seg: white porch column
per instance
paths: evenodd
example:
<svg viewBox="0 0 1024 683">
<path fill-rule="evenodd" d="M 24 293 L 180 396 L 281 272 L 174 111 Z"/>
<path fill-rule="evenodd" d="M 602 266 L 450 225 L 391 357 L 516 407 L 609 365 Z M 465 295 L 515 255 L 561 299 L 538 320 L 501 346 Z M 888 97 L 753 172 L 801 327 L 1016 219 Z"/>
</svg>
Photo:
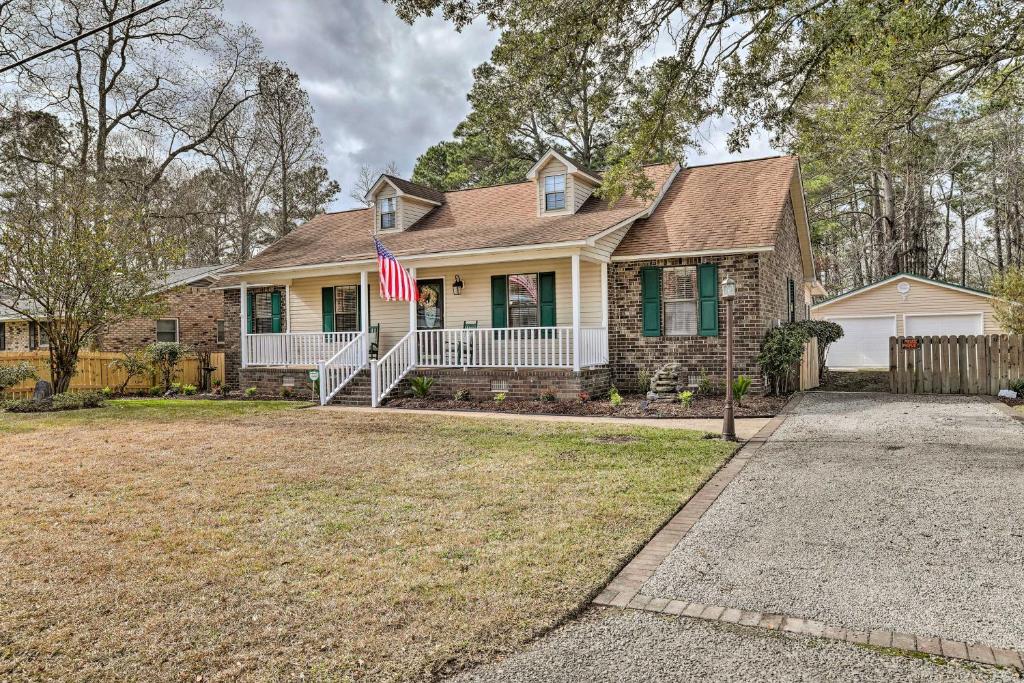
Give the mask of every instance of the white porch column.
<svg viewBox="0 0 1024 683">
<path fill-rule="evenodd" d="M 360 328 L 365 335 L 365 342 L 363 345 L 363 360 L 365 364 L 369 359 L 369 299 L 368 274 L 365 270 L 360 273 L 360 315 L 361 323 Z"/>
<path fill-rule="evenodd" d="M 571 254 L 571 263 L 572 301 L 572 319 L 573 335 L 572 339 L 573 351 L 573 367 L 574 371 L 579 371 L 581 366 L 580 361 L 580 336 L 581 314 L 580 291 L 580 258 L 579 254 Z"/>
<path fill-rule="evenodd" d="M 291 333 L 291 306 L 290 293 L 291 279 L 285 284 L 285 314 L 286 322 L 285 333 Z"/>
<path fill-rule="evenodd" d="M 243 281 L 240 285 L 240 361 L 242 369 L 248 367 L 248 329 L 247 325 L 248 319 L 248 306 L 247 283 Z"/>
<path fill-rule="evenodd" d="M 417 326 L 416 323 L 417 305 L 416 301 L 409 301 L 409 331 L 415 333 Z M 413 334 L 410 341 L 410 360 L 412 365 L 415 365 L 418 359 L 417 342 L 415 334 Z M 407 268 L 412 279 L 416 279 L 416 267 Z"/>
</svg>

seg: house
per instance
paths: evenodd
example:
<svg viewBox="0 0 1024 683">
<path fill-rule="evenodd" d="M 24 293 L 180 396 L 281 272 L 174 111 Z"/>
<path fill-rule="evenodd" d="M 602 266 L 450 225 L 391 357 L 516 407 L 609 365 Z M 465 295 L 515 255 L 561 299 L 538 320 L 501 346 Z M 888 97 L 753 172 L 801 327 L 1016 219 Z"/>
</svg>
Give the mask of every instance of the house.
<svg viewBox="0 0 1024 683">
<path fill-rule="evenodd" d="M 822 301 L 812 307 L 812 318 L 836 322 L 844 328 L 844 337 L 830 346 L 826 362 L 831 369 L 889 369 L 889 337 L 894 336 L 925 336 L 999 334 L 1004 333 L 995 319 L 991 303 L 994 296 L 987 292 L 920 276 L 901 273 Z"/>
<path fill-rule="evenodd" d="M 605 391 L 611 386 L 636 389 L 640 377 L 670 362 L 680 363 L 687 384 L 696 384 L 703 375 L 721 383 L 725 373 L 724 307 L 720 302 L 720 282 L 727 276 L 736 281 L 735 370 L 763 386 L 756 360 L 765 331 L 783 321 L 806 319 L 816 282 L 797 158 L 783 157 L 682 168 L 674 163 L 649 165 L 644 170 L 654 187 L 650 198 L 626 197 L 613 205 L 593 194 L 602 177 L 569 157 L 551 150 L 534 165 L 523 182 L 444 193 L 389 175 L 381 176 L 367 194 L 368 208 L 319 215 L 250 260 L 221 274 L 230 345 L 225 354 L 227 377 L 274 394 L 283 387 L 310 387 L 310 369 L 319 371 L 322 399 L 375 404 L 391 395 L 410 374 L 432 376 L 440 396 L 463 388 L 479 396 L 498 392 L 530 400 L 550 391 L 564 398 Z M 378 292 L 374 235 L 417 277 L 419 303 L 383 301 Z"/>
<path fill-rule="evenodd" d="M 121 321 L 105 330 L 93 340 L 92 347 L 100 351 L 123 352 L 135 350 L 157 341 L 175 341 L 187 344 L 193 348 L 212 352 L 223 350 L 225 343 L 224 295 L 222 291 L 209 289 L 216 275 L 225 266 L 213 265 L 173 270 L 162 275 L 154 284 L 154 293 L 159 295 L 159 313 L 156 317 L 134 318 Z M 48 344 L 45 328 L 23 318 L 4 308 L 0 313 L 0 351 L 29 351 L 46 348 Z"/>
</svg>

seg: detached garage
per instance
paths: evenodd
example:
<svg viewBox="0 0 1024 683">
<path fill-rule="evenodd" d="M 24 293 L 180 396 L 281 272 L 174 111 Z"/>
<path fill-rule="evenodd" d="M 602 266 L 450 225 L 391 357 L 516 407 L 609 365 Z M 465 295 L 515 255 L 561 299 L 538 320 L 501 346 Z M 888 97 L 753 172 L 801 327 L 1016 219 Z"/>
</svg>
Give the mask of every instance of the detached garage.
<svg viewBox="0 0 1024 683">
<path fill-rule="evenodd" d="M 844 293 L 812 307 L 812 317 L 841 324 L 845 336 L 829 348 L 826 364 L 831 369 L 888 369 L 888 340 L 890 336 L 926 336 L 997 334 L 1004 332 L 995 320 L 991 306 L 992 295 L 986 292 L 908 274 L 900 274 L 867 286 Z"/>
</svg>

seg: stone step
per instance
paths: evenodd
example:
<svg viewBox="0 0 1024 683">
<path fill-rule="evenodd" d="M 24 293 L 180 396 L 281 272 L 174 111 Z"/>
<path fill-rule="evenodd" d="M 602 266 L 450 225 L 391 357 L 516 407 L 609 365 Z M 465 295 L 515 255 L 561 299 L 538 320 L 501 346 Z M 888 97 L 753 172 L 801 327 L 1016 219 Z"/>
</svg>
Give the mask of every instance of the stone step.
<svg viewBox="0 0 1024 683">
<path fill-rule="evenodd" d="M 354 377 L 334 396 L 330 402 L 332 405 L 355 406 L 370 406 L 372 402 L 371 399 L 371 383 L 368 369 L 363 369 Z"/>
</svg>

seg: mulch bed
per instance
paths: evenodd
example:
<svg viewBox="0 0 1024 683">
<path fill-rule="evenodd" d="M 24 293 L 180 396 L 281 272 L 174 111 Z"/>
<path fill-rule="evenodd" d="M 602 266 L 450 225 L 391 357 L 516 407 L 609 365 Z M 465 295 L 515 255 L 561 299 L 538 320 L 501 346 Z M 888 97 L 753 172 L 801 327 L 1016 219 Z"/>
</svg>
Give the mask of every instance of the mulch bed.
<svg viewBox="0 0 1024 683">
<path fill-rule="evenodd" d="M 833 371 L 827 372 L 824 380 L 817 390 L 822 391 L 855 392 L 890 392 L 889 375 L 886 371 Z"/>
<path fill-rule="evenodd" d="M 623 396 L 623 403 L 616 407 L 612 406 L 609 400 L 577 401 L 522 401 L 506 400 L 499 403 L 493 400 L 458 400 L 438 398 L 398 398 L 387 402 L 388 407 L 415 409 L 501 412 L 503 413 L 640 418 L 722 418 L 725 400 L 723 396 L 711 396 L 697 397 L 687 409 L 680 402 L 663 400 L 649 401 L 638 395 Z M 786 403 L 788 397 L 758 396 L 747 396 L 735 410 L 735 417 L 771 417 L 776 415 Z"/>
<path fill-rule="evenodd" d="M 1009 406 L 1014 407 L 1024 405 L 1024 398 L 1010 399 L 1012 398 L 999 397 L 1000 401 Z"/>
</svg>

